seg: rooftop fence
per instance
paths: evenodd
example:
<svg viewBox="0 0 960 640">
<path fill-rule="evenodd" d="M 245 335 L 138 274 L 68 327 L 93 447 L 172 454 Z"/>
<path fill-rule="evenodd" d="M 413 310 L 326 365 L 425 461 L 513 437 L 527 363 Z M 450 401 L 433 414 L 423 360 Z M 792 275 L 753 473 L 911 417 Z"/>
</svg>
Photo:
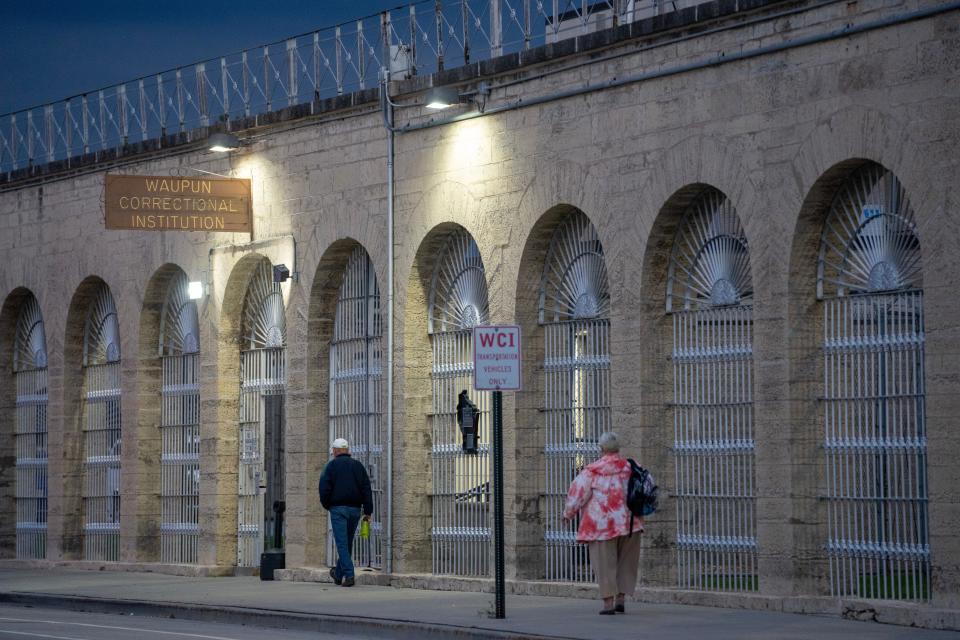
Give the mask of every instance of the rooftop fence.
<svg viewBox="0 0 960 640">
<path fill-rule="evenodd" d="M 249 116 L 378 86 L 383 68 L 392 80 L 424 75 L 571 38 L 700 3 L 700 0 L 426 0 L 339 25 L 147 76 L 47 104 L 0 116 L 0 173 L 25 168 L 173 134 Z"/>
</svg>

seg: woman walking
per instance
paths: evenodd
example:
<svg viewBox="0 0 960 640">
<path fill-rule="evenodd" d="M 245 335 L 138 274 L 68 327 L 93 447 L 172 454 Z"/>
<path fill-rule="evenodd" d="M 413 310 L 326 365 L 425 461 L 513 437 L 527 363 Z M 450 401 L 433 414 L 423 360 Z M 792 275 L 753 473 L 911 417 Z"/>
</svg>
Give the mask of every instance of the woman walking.
<svg viewBox="0 0 960 640">
<path fill-rule="evenodd" d="M 569 488 L 563 516 L 568 521 L 579 512 L 581 517 L 576 539 L 579 543 L 588 543 L 592 568 L 596 575 L 603 603 L 602 616 L 625 612 L 624 600 L 626 595 L 633 595 L 637 578 L 641 535 L 644 530 L 643 518 L 633 516 L 626 505 L 627 487 L 632 469 L 628 460 L 619 455 L 620 445 L 616 433 L 606 432 L 599 437 L 602 457 L 586 467 L 574 480 Z"/>
</svg>

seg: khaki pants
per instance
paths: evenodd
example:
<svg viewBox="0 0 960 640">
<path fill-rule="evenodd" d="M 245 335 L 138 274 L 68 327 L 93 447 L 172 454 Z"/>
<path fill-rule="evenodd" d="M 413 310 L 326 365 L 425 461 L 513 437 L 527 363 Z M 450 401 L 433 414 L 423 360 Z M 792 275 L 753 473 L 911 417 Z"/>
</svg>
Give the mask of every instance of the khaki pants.
<svg viewBox="0 0 960 640">
<path fill-rule="evenodd" d="M 596 575 L 599 587 L 599 593 L 602 598 L 611 598 L 620 593 L 633 596 L 637 580 L 639 557 L 641 545 L 641 532 L 636 532 L 629 536 L 621 536 L 610 540 L 589 542 L 589 550 L 592 567 Z"/>
</svg>

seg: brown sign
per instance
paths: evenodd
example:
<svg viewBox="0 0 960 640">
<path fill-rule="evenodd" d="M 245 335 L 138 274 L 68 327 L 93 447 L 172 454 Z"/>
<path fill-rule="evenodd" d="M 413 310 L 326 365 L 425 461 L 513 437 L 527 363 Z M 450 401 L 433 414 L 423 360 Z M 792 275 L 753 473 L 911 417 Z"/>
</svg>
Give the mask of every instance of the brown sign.
<svg viewBox="0 0 960 640">
<path fill-rule="evenodd" d="M 250 179 L 193 178 L 165 176 L 105 175 L 105 229 L 135 230 L 223 232 L 250 233 L 252 224 Z"/>
</svg>

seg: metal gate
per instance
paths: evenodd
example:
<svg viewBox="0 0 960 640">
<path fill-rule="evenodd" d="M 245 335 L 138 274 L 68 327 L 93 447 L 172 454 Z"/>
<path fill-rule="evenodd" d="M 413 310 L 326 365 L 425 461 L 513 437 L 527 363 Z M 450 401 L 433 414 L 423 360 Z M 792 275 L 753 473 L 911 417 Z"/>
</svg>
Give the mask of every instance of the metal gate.
<svg viewBox="0 0 960 640">
<path fill-rule="evenodd" d="M 554 233 L 547 253 L 541 285 L 539 319 L 544 331 L 545 447 L 546 482 L 543 511 L 545 522 L 545 575 L 548 580 L 589 583 L 593 579 L 586 545 L 576 544 L 577 521 L 566 523 L 561 519 L 569 484 L 583 468 L 599 456 L 598 436 L 610 429 L 610 296 L 603 250 L 595 228 L 584 214 L 576 212 L 569 215 Z"/>
<path fill-rule="evenodd" d="M 272 539 L 274 521 L 273 502 L 283 499 L 283 400 L 285 392 L 285 324 L 283 300 L 279 284 L 273 282 L 272 267 L 268 261 L 263 260 L 252 278 L 244 304 L 242 336 L 239 429 L 238 530 L 238 567 L 258 567 L 265 544 L 272 546 L 283 543 Z"/>
<path fill-rule="evenodd" d="M 472 327 L 488 323 L 489 313 L 487 287 L 483 263 L 476 243 L 466 231 L 458 230 L 447 238 L 435 264 L 430 294 L 428 319 L 432 350 L 432 376 L 433 404 L 430 419 L 432 435 L 432 537 L 434 573 L 467 576 L 487 576 L 490 572 L 491 525 L 490 502 L 491 490 L 490 393 L 473 391 Z M 476 454 L 464 454 L 455 411 L 458 395 L 463 390 L 467 390 L 480 412 Z"/>
<path fill-rule="evenodd" d="M 349 442 L 351 455 L 364 464 L 369 474 L 373 496 L 373 511 L 369 537 L 365 540 L 356 536 L 352 556 L 357 566 L 381 568 L 383 553 L 382 511 L 384 488 L 382 473 L 383 449 L 382 402 L 383 356 L 382 347 L 383 319 L 380 306 L 380 295 L 374 266 L 365 250 L 357 245 L 348 260 L 338 295 L 330 353 L 329 439 L 344 438 Z M 328 522 L 328 563 L 332 566 L 336 561 L 336 549 Z"/>
<path fill-rule="evenodd" d="M 16 555 L 18 559 L 44 559 L 46 549 L 48 480 L 47 419 L 48 394 L 47 385 L 47 355 L 43 320 L 37 300 L 31 295 L 21 307 L 16 326 L 13 367 L 16 391 L 16 432 L 15 439 L 16 461 Z"/>
<path fill-rule="evenodd" d="M 667 311 L 673 313 L 674 441 L 677 517 L 678 587 L 685 589 L 725 591 L 754 591 L 758 589 L 753 416 L 752 285 L 748 244 L 735 210 L 725 195 L 710 189 L 696 198 L 679 225 L 670 260 L 667 289 Z"/>
<path fill-rule="evenodd" d="M 162 365 L 161 414 L 160 432 L 161 438 L 161 563 L 197 563 L 199 536 L 199 484 L 200 478 L 199 457 L 200 441 L 199 374 L 199 325 L 196 303 L 187 296 L 188 281 L 185 275 L 181 273 L 171 281 L 161 316 L 159 354 Z"/>
<path fill-rule="evenodd" d="M 101 283 L 87 312 L 84 340 L 84 387 L 85 409 L 83 425 L 84 433 L 84 480 L 83 484 L 84 560 L 117 561 L 119 557 L 120 508 L 121 500 L 121 429 L 120 348 L 119 327 L 115 304 L 108 287 Z"/>
<path fill-rule="evenodd" d="M 828 528 L 827 552 L 830 564 L 831 592 L 837 596 L 926 601 L 930 598 L 924 368 L 924 319 L 920 251 L 912 208 L 897 178 L 879 166 L 869 166 L 855 173 L 837 197 L 825 222 L 818 268 L 818 294 L 824 302 L 824 398 L 822 402 L 825 432 Z"/>
</svg>

